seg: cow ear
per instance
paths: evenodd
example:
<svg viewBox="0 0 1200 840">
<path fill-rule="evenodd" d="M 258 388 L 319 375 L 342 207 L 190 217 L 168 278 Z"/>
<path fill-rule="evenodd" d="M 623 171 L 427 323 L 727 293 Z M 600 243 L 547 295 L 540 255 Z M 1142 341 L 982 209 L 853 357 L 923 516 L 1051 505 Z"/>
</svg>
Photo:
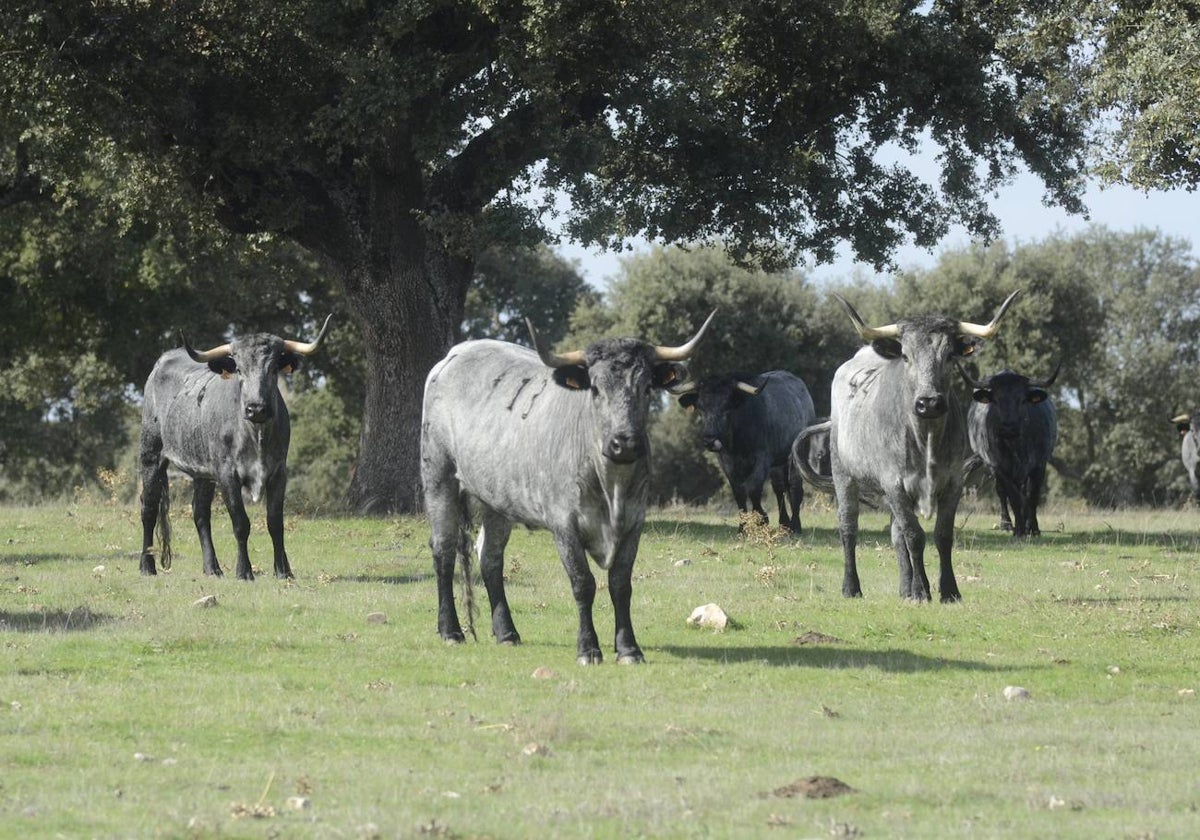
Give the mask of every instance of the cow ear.
<svg viewBox="0 0 1200 840">
<path fill-rule="evenodd" d="M 874 351 L 879 355 L 888 359 L 893 359 L 900 358 L 902 354 L 902 348 L 900 342 L 894 339 L 882 338 L 873 340 L 871 345 Z"/>
<path fill-rule="evenodd" d="M 301 360 L 298 354 L 289 352 L 285 352 L 280 355 L 279 362 L 279 369 L 282 374 L 290 374 L 301 368 Z"/>
<path fill-rule="evenodd" d="M 662 388 L 688 381 L 690 375 L 685 365 L 672 362 L 664 362 L 654 365 L 652 372 L 652 379 L 654 386 Z"/>
<path fill-rule="evenodd" d="M 962 357 L 966 357 L 974 354 L 982 342 L 979 338 L 971 336 L 959 336 L 956 340 L 955 351 L 955 355 Z"/>
<path fill-rule="evenodd" d="M 693 393 L 687 393 L 680 396 L 678 399 L 680 406 L 689 411 L 693 411 L 697 402 L 697 394 Z"/>
<path fill-rule="evenodd" d="M 1039 404 L 1048 399 L 1048 394 L 1046 390 L 1039 388 L 1030 388 L 1027 393 L 1026 400 L 1031 404 Z"/>
<path fill-rule="evenodd" d="M 226 356 L 221 358 L 211 360 L 207 363 L 211 371 L 221 376 L 222 379 L 229 379 L 237 370 L 236 361 L 230 356 Z"/>
<path fill-rule="evenodd" d="M 1181 437 L 1186 436 L 1190 430 L 1190 423 L 1181 423 L 1177 424 L 1177 428 L 1178 432 Z"/>
<path fill-rule="evenodd" d="M 567 365 L 567 366 L 555 368 L 553 372 L 553 378 L 560 386 L 572 390 L 587 390 L 591 385 L 587 367 L 583 365 Z"/>
<path fill-rule="evenodd" d="M 979 403 L 986 405 L 992 403 L 992 392 L 988 389 L 976 389 L 973 393 L 973 400 Z"/>
</svg>

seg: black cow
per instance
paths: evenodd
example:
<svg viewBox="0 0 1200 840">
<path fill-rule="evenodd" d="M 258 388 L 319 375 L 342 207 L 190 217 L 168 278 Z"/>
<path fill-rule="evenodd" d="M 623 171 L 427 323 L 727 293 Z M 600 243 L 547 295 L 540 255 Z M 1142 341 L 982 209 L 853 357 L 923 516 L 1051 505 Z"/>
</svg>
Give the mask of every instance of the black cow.
<svg viewBox="0 0 1200 840">
<path fill-rule="evenodd" d="M 804 382 L 789 372 L 776 370 L 755 376 L 737 373 L 703 379 L 693 387 L 674 390 L 681 406 L 701 417 L 701 440 L 706 449 L 715 453 L 739 508 L 745 514 L 749 506 L 765 524 L 769 519 L 762 505 L 762 489 L 769 476 L 776 497 L 780 524 L 796 533 L 801 531 L 799 509 L 804 496 L 802 482 L 789 482 L 789 458 L 791 445 L 799 432 L 813 422 L 815 412 L 810 394 Z M 791 516 L 787 502 L 790 494 Z"/>
<path fill-rule="evenodd" d="M 1037 509 L 1041 501 L 1047 465 L 1055 447 L 1057 436 L 1056 412 L 1047 390 L 1058 375 L 1058 368 L 1046 381 L 1036 382 L 1011 370 L 1005 369 L 981 381 L 972 380 L 964 371 L 959 370 L 973 390 L 973 401 L 968 410 L 968 433 L 972 454 L 964 466 L 964 475 L 983 464 L 994 477 L 1001 510 L 1000 529 L 1011 530 L 1015 538 L 1040 536 Z"/>
<path fill-rule="evenodd" d="M 647 424 L 652 391 L 687 376 L 685 364 L 713 318 L 712 314 L 693 338 L 680 347 L 660 347 L 632 338 L 599 340 L 586 348 L 559 355 L 540 347 L 531 324 L 530 331 L 536 350 L 490 339 L 457 344 L 429 373 L 425 385 L 421 438 L 421 469 L 438 589 L 438 632 L 445 641 L 460 642 L 465 638 L 454 601 L 453 580 L 456 563 L 469 575 L 471 515 L 481 518 L 476 548 L 491 607 L 491 626 L 498 643 L 520 643 L 504 588 L 504 550 L 515 523 L 552 532 L 578 608 L 577 662 L 594 665 L 603 659 L 592 616 L 597 583 L 588 565 L 588 555 L 608 573 L 608 589 L 614 612 L 616 653 L 620 664 L 645 661 L 630 620 L 631 579 L 646 510 L 650 475 Z"/>
<path fill-rule="evenodd" d="M 232 521 L 238 548 L 236 576 L 246 581 L 254 578 L 246 546 L 251 525 L 243 502 L 243 489 L 256 501 L 265 495 L 268 528 L 274 547 L 274 571 L 277 578 L 294 577 L 284 547 L 283 510 L 287 479 L 286 461 L 290 437 L 290 418 L 278 386 L 278 375 L 299 368 L 300 358 L 318 350 L 329 328 L 330 315 L 314 342 L 304 344 L 263 333 L 242 337 L 208 351 L 196 352 L 182 335 L 184 348 L 169 351 L 159 358 L 145 385 L 140 450 L 143 540 L 140 568 L 142 575 L 156 575 L 153 541 L 158 519 L 163 569 L 171 567 L 167 469 L 171 465 L 194 479 L 192 511 L 202 550 L 204 574 L 222 575 L 211 538 L 211 504 L 218 485 Z"/>
<path fill-rule="evenodd" d="M 1192 491 L 1192 497 L 1200 503 L 1200 474 L 1197 469 L 1200 464 L 1200 410 L 1189 414 L 1182 414 L 1172 419 L 1178 430 L 1181 440 L 1181 459 L 1187 475 Z"/>
</svg>

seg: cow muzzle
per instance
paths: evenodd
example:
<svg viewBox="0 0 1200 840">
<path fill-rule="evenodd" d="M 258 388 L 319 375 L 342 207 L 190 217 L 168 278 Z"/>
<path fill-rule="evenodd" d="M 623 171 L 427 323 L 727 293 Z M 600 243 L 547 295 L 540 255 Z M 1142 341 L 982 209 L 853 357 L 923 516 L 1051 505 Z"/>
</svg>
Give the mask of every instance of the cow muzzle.
<svg viewBox="0 0 1200 840">
<path fill-rule="evenodd" d="M 609 438 L 602 450 L 604 457 L 616 463 L 626 464 L 632 463 L 643 456 L 646 448 L 643 442 L 636 438 L 625 434 L 616 434 Z"/>
<path fill-rule="evenodd" d="M 273 418 L 273 410 L 269 404 L 257 402 L 246 403 L 243 408 L 246 419 L 255 424 L 261 424 L 267 422 Z"/>
<path fill-rule="evenodd" d="M 945 415 L 948 410 L 948 402 L 942 394 L 919 397 L 914 402 L 914 411 L 919 418 L 927 420 L 937 419 Z"/>
<path fill-rule="evenodd" d="M 723 450 L 723 445 L 720 439 L 716 437 L 704 436 L 702 440 L 705 450 L 712 452 L 719 452 Z"/>
</svg>

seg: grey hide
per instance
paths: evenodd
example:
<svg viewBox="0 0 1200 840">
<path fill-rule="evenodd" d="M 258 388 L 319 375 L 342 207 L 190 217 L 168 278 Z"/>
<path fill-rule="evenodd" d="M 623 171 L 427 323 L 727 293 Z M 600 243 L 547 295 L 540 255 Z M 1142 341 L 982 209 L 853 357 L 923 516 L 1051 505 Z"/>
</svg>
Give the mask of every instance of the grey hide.
<svg viewBox="0 0 1200 840">
<path fill-rule="evenodd" d="M 184 340 L 185 348 L 172 350 L 160 357 L 147 380 L 144 392 L 139 464 L 142 483 L 141 515 L 144 535 L 139 571 L 145 575 L 157 574 L 153 542 L 156 520 L 159 528 L 163 568 L 170 568 L 171 556 L 168 511 L 169 494 L 167 472 L 170 465 L 194 479 L 192 510 L 202 552 L 204 574 L 222 575 L 211 537 L 211 505 L 218 486 L 230 516 L 237 545 L 236 577 L 245 580 L 254 579 L 247 548 L 250 524 L 243 499 L 244 491 L 255 501 L 265 497 L 268 530 L 273 543 L 275 577 L 293 578 L 284 543 L 283 510 L 287 479 L 286 462 L 290 437 L 290 417 L 278 386 L 278 375 L 299 367 L 300 357 L 316 351 L 328 331 L 329 317 L 315 341 L 308 345 L 266 334 L 248 335 L 209 351 L 196 352 Z"/>
<path fill-rule="evenodd" d="M 1193 498 L 1200 503 L 1200 474 L 1197 469 L 1200 465 L 1200 410 L 1189 415 L 1185 414 L 1176 417 L 1171 420 L 1176 426 L 1181 438 L 1181 459 L 1191 487 Z"/>
<path fill-rule="evenodd" d="M 965 475 L 978 463 L 987 468 L 994 478 L 1001 512 L 1000 528 L 1012 531 L 1014 538 L 1040 536 L 1037 510 L 1042 498 L 1047 466 L 1057 441 L 1057 422 L 1056 411 L 1046 389 L 1053 383 L 1058 370 L 1045 382 L 1033 382 L 1027 377 L 1006 369 L 978 382 L 967 379 L 973 390 L 973 400 L 968 409 L 968 435 L 972 454 L 964 470 Z"/>
<path fill-rule="evenodd" d="M 961 600 L 952 565 L 953 523 L 963 487 L 962 466 L 968 445 L 963 412 L 951 386 L 952 359 L 973 353 L 980 340 L 994 335 L 1004 312 L 1016 296 L 1013 292 L 987 326 L 958 321 L 939 315 L 922 315 L 882 327 L 868 328 L 847 301 L 839 297 L 861 337 L 869 343 L 836 370 L 831 391 L 830 452 L 844 562 L 843 596 L 860 597 L 862 593 L 856 565 L 856 550 L 860 496 L 879 496 L 892 514 L 891 536 L 898 563 L 900 595 L 916 600 L 931 600 L 931 591 L 924 564 L 925 533 L 917 518 L 935 516 L 934 540 L 940 559 L 939 591 L 942 602 Z"/>
<path fill-rule="evenodd" d="M 683 364 L 711 321 L 711 315 L 694 338 L 680 348 L 660 348 L 636 339 L 606 339 L 562 357 L 492 340 L 469 341 L 455 346 L 429 373 L 425 388 L 421 441 L 421 468 L 439 596 L 438 631 L 450 643 L 465 640 L 454 601 L 453 580 L 456 561 L 469 580 L 471 518 L 481 520 L 475 548 L 490 602 L 492 631 L 499 644 L 519 644 L 504 588 L 504 550 L 514 524 L 547 529 L 553 535 L 578 608 L 577 660 L 584 665 L 603 661 L 592 615 L 596 584 L 587 556 L 608 572 L 608 589 L 614 608 L 615 648 L 619 662 L 644 662 L 630 619 L 631 578 L 646 510 L 650 457 L 646 426 L 651 392 L 688 376 Z"/>
<path fill-rule="evenodd" d="M 789 481 L 789 458 L 792 443 L 801 430 L 813 422 L 815 415 L 812 398 L 804 381 L 787 371 L 776 370 L 756 375 L 738 373 L 706 378 L 698 382 L 693 390 L 677 395 L 680 405 L 698 415 L 701 423 L 701 441 L 705 448 L 715 454 L 741 512 L 746 513 L 749 506 L 765 524 L 769 519 L 762 505 L 762 488 L 769 477 L 776 497 L 780 524 L 798 534 L 801 529 L 799 509 L 803 499 L 803 484 Z M 788 495 L 792 506 L 789 516 Z"/>
</svg>

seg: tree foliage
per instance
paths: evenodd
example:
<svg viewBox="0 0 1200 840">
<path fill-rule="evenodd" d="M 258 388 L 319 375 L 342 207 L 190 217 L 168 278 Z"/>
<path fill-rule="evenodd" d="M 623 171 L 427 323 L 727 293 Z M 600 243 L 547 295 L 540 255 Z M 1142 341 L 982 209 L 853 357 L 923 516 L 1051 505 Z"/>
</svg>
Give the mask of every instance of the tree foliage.
<svg viewBox="0 0 1200 840">
<path fill-rule="evenodd" d="M 0 204 L 58 195 L 110 151 L 140 164 L 123 172 L 119 192 L 135 198 L 154 190 L 238 233 L 269 233 L 298 243 L 319 259 L 362 335 L 364 362 L 360 452 L 349 495 L 357 508 L 411 510 L 418 504 L 417 457 L 420 393 L 426 372 L 458 336 L 475 255 L 497 242 L 538 242 L 555 190 L 570 197 L 564 229 L 581 242 L 611 244 L 635 234 L 672 241 L 727 240 L 733 253 L 779 265 L 798 258 L 826 260 L 843 241 L 861 258 L 882 266 L 905 237 L 930 246 L 955 222 L 986 236 L 998 232 L 986 198 L 1021 163 L 1044 179 L 1051 200 L 1077 210 L 1085 126 L 1073 79 L 1069 37 L 1049 37 L 1047 3 L 865 2 L 711 3 L 680 0 L 531 3 L 455 0 L 344 3 L 181 0 L 173 3 L 13 0 L 0 10 Z M 890 152 L 911 151 L 925 137 L 941 150 L 937 180 L 922 180 Z"/>
</svg>

